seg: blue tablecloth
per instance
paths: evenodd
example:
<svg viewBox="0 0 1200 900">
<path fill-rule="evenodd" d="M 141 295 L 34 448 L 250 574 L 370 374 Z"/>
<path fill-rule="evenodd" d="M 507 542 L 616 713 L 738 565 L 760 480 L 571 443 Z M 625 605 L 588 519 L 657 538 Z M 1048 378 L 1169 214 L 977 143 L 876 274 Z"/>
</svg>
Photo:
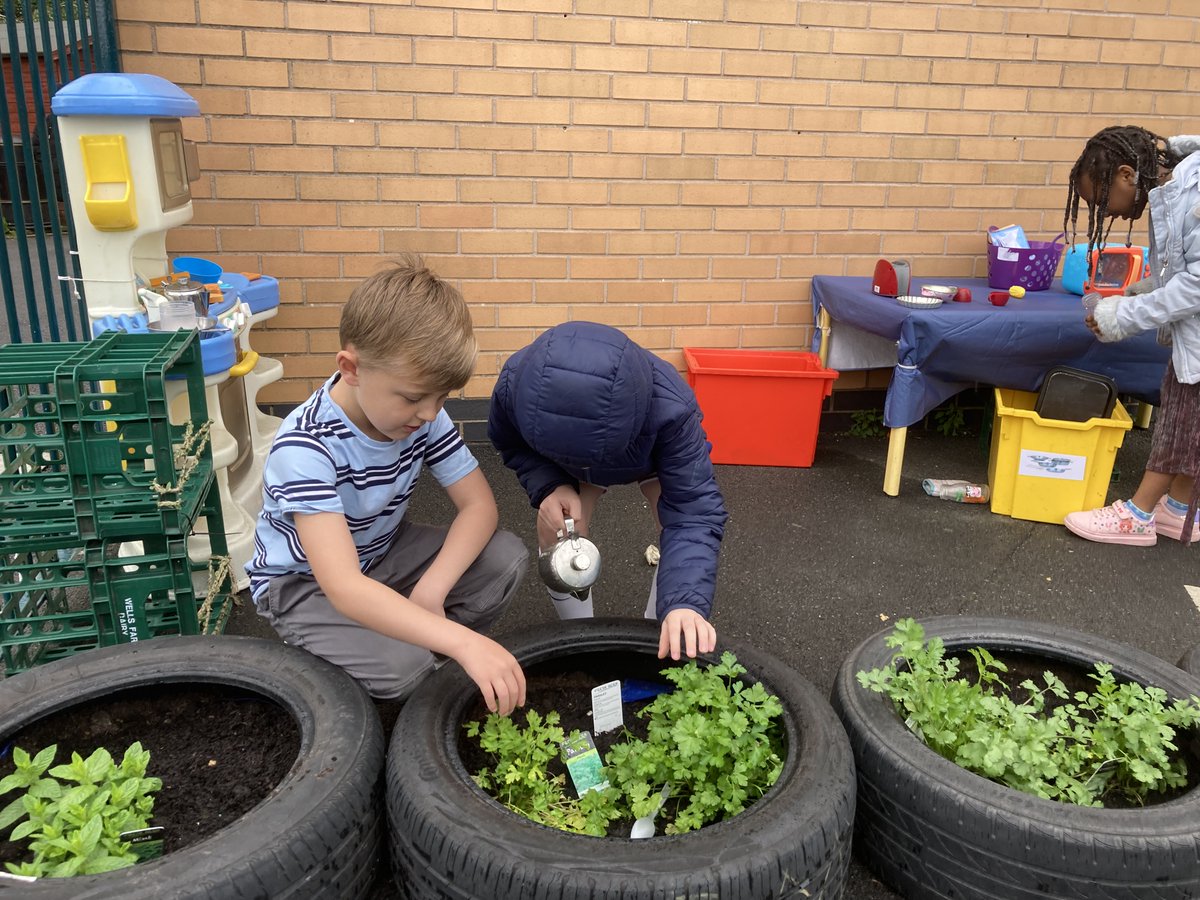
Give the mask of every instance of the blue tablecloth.
<svg viewBox="0 0 1200 900">
<path fill-rule="evenodd" d="M 844 323 L 897 343 L 895 367 L 884 408 L 884 425 L 895 428 L 914 424 L 947 399 L 975 383 L 1032 391 L 1039 389 L 1045 374 L 1053 366 L 1066 365 L 1115 378 L 1119 391 L 1157 406 L 1161 382 L 1169 357 L 1169 349 L 1158 344 L 1153 330 L 1117 343 L 1100 343 L 1084 324 L 1080 296 L 1062 291 L 1057 281 L 1051 290 L 1031 293 L 1000 308 L 989 304 L 986 279 L 914 279 L 910 291 L 917 295 L 922 284 L 952 284 L 972 290 L 971 303 L 947 302 L 932 310 L 916 310 L 899 305 L 895 299 L 872 294 L 870 277 L 814 276 L 812 283 L 813 316 L 823 306 L 836 323 Z M 820 334 L 813 336 L 815 350 Z"/>
</svg>

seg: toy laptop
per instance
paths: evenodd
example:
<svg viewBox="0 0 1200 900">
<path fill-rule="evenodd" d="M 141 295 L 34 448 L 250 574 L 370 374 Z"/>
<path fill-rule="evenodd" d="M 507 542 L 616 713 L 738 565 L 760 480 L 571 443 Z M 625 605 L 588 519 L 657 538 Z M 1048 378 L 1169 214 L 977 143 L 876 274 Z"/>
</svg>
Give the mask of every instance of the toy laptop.
<svg viewBox="0 0 1200 900">
<path fill-rule="evenodd" d="M 1048 371 L 1040 388 L 1034 411 L 1042 418 L 1066 421 L 1083 422 L 1093 418 L 1110 418 L 1115 407 L 1117 390 L 1115 381 L 1111 377 L 1064 366 L 1057 366 Z"/>
<path fill-rule="evenodd" d="M 1149 276 L 1150 269 L 1141 246 L 1106 246 L 1093 249 L 1088 260 L 1088 270 L 1092 275 L 1084 282 L 1084 293 L 1097 293 L 1103 296 L 1120 295 L 1131 285 Z"/>
</svg>

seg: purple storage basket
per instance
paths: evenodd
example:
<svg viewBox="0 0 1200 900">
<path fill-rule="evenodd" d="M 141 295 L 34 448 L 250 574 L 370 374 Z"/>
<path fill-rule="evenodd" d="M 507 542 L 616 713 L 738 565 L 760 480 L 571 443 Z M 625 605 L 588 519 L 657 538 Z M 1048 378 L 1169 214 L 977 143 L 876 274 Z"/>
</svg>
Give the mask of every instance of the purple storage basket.
<svg viewBox="0 0 1200 900">
<path fill-rule="evenodd" d="M 1041 291 L 1050 288 L 1064 248 L 1065 231 L 1050 242 L 1029 240 L 1029 248 L 1004 248 L 996 246 L 988 238 L 988 284 L 990 288 L 1004 290 L 1019 285 L 1030 291 Z M 1002 249 L 1006 255 L 1015 254 L 1016 259 L 999 259 L 999 253 Z M 990 226 L 989 231 L 995 230 L 995 226 Z"/>
</svg>

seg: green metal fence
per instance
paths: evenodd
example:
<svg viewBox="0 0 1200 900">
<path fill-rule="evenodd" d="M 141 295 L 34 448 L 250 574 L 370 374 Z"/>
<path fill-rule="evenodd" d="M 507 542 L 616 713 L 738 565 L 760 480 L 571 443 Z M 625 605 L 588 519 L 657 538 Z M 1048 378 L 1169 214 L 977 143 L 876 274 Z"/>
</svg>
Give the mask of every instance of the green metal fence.
<svg viewBox="0 0 1200 900">
<path fill-rule="evenodd" d="M 4 291 L 5 314 L 0 324 L 0 343 L 88 339 L 87 318 L 74 248 L 74 234 L 56 126 L 49 102 L 58 88 L 85 73 L 119 71 L 119 64 L 113 0 L 3 0 L 3 20 L 0 24 L 0 132 L 0 214 L 3 218 L 6 253 L 0 254 L 0 281 Z"/>
</svg>

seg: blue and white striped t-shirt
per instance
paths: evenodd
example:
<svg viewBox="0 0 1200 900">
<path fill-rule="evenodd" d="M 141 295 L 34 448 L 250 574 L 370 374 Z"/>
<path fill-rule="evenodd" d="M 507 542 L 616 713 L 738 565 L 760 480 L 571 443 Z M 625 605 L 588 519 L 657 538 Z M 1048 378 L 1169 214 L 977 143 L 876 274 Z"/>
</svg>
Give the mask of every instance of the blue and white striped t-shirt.
<svg viewBox="0 0 1200 900">
<path fill-rule="evenodd" d="M 335 374 L 308 400 L 283 420 L 266 460 L 263 475 L 264 504 L 255 531 L 255 553 L 246 568 L 251 578 L 251 592 L 256 605 L 265 594 L 270 577 L 293 573 L 312 574 L 293 522 L 295 513 L 335 512 L 344 514 L 358 551 L 360 566 L 363 572 L 389 547 L 401 523 L 423 465 L 427 465 L 443 488 L 450 486 L 478 467 L 477 461 L 462 441 L 446 410 L 403 441 L 377 441 L 363 434 L 331 399 L 328 391 L 340 376 Z"/>
</svg>

